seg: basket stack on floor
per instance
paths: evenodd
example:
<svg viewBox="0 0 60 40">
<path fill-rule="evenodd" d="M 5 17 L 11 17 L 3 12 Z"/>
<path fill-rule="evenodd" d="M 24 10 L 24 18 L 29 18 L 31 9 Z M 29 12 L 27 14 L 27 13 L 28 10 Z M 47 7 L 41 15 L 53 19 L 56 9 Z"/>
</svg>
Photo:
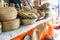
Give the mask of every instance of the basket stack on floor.
<svg viewBox="0 0 60 40">
<path fill-rule="evenodd" d="M 4 32 L 14 30 L 18 28 L 19 28 L 20 24 L 20 19 L 17 18 L 17 14 L 18 14 L 15 8 L 13 7 L 1 7 L 0 10 L 0 21 L 2 25 L 2 29 Z"/>
</svg>

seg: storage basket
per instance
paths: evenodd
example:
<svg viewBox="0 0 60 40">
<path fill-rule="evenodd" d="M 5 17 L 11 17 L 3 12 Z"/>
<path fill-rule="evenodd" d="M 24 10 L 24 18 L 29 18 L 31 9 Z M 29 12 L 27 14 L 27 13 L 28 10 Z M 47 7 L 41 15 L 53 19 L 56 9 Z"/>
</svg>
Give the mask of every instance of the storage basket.
<svg viewBox="0 0 60 40">
<path fill-rule="evenodd" d="M 13 19 L 16 19 L 17 15 L 17 12 L 15 8 L 13 7 L 1 7 L 0 10 L 0 21 L 3 21 L 1 22 L 11 20 Z"/>
<path fill-rule="evenodd" d="M 35 23 L 37 19 L 22 19 L 22 23 L 25 25 L 29 25 L 34 23 L 34 21 Z"/>
<path fill-rule="evenodd" d="M 4 22 L 2 22 L 3 29 L 4 33 L 6 31 L 16 30 L 15 29 L 19 28 L 20 24 L 20 19 L 15 19 L 10 21 Z"/>
</svg>

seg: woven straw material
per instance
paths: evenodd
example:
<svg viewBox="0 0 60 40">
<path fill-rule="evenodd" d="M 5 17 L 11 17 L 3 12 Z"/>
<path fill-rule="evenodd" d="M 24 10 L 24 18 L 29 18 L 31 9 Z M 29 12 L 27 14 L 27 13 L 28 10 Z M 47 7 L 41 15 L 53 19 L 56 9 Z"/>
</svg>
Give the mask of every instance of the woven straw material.
<svg viewBox="0 0 60 40">
<path fill-rule="evenodd" d="M 1 7 L 0 10 L 0 21 L 3 21 L 1 22 L 11 20 L 13 19 L 16 19 L 17 15 L 17 12 L 15 8 L 13 7 Z"/>
<path fill-rule="evenodd" d="M 34 21 L 35 23 L 37 19 L 23 19 L 22 22 L 24 25 L 29 25 L 34 23 Z"/>
<path fill-rule="evenodd" d="M 3 29 L 4 33 L 5 31 L 9 31 L 14 30 L 19 28 L 20 24 L 20 19 L 17 19 L 9 21 L 5 22 L 2 22 Z"/>
</svg>

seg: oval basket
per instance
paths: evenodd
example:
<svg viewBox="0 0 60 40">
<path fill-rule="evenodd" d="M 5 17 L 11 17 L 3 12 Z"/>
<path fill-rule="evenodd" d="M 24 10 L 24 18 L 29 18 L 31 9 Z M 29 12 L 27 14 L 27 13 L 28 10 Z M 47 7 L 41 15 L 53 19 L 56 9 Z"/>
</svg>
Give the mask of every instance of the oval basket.
<svg viewBox="0 0 60 40">
<path fill-rule="evenodd" d="M 37 19 L 22 19 L 22 23 L 25 25 L 29 25 L 34 23 L 34 21 L 35 23 Z"/>
<path fill-rule="evenodd" d="M 3 21 L 1 22 L 11 20 L 13 19 L 16 19 L 17 15 L 17 12 L 15 8 L 13 7 L 1 7 L 0 10 L 0 21 Z"/>
<path fill-rule="evenodd" d="M 20 24 L 20 19 L 15 19 L 10 21 L 4 22 L 2 22 L 3 30 L 4 32 L 14 30 L 19 28 Z"/>
</svg>

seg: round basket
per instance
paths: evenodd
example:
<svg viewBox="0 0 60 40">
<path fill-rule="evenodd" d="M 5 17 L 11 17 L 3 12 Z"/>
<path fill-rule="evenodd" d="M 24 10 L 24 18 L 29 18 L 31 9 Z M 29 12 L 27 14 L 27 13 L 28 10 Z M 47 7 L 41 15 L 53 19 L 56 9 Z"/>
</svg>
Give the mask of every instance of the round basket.
<svg viewBox="0 0 60 40">
<path fill-rule="evenodd" d="M 3 29 L 4 33 L 5 31 L 9 31 L 14 30 L 19 28 L 20 24 L 20 19 L 17 19 L 9 21 L 5 22 L 2 22 Z"/>
<path fill-rule="evenodd" d="M 34 23 L 34 21 L 35 23 L 37 19 L 22 19 L 22 23 L 25 25 L 29 25 Z"/>
<path fill-rule="evenodd" d="M 3 21 L 1 22 L 11 20 L 13 19 L 16 19 L 17 15 L 17 12 L 15 8 L 13 7 L 1 7 L 0 10 L 0 21 Z"/>
</svg>

